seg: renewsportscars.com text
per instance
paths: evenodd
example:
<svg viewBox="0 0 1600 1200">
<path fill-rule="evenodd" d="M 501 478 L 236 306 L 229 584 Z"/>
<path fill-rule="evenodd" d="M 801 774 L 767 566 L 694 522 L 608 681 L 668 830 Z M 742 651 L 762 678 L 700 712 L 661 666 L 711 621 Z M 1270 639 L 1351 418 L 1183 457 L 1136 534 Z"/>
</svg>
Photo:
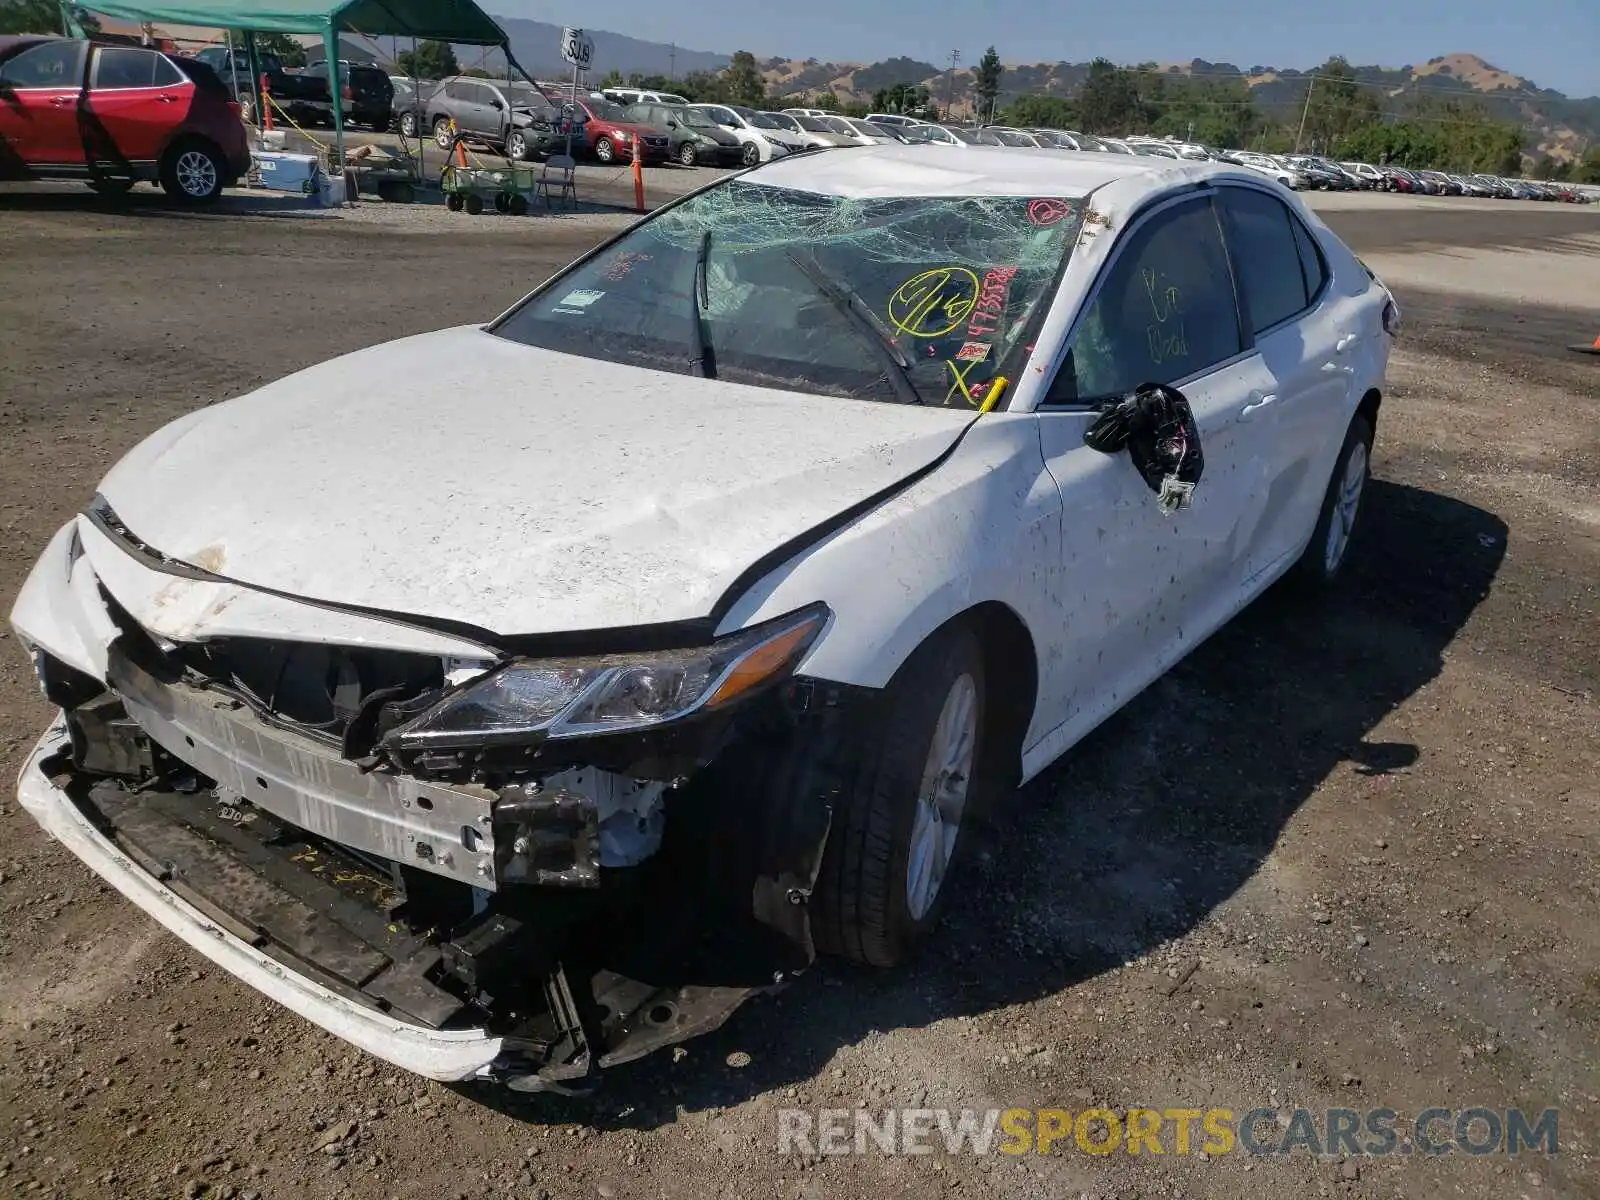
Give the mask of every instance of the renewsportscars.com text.
<svg viewBox="0 0 1600 1200">
<path fill-rule="evenodd" d="M 777 1150 L 780 1155 L 919 1155 L 942 1151 L 954 1155 L 1081 1153 L 1091 1155 L 1223 1155 L 1237 1153 L 1270 1158 L 1294 1154 L 1360 1156 L 1412 1155 L 1558 1153 L 1559 1110 L 1548 1107 L 1531 1118 L 1519 1108 L 1427 1108 L 1407 1118 L 1391 1108 L 1327 1110 L 1258 1108 L 1239 1113 L 1232 1108 L 1058 1109 L 780 1109 L 777 1114 Z"/>
</svg>

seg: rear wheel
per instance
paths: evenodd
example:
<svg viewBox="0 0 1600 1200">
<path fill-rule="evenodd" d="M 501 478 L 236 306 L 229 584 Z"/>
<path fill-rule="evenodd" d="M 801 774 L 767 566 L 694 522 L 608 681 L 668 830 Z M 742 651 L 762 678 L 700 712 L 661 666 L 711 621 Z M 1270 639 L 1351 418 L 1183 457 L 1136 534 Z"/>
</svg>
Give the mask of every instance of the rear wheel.
<svg viewBox="0 0 1600 1200">
<path fill-rule="evenodd" d="M 484 206 L 482 198 L 477 195 L 469 195 L 465 198 L 464 207 L 468 215 L 478 216 L 483 212 Z"/>
<path fill-rule="evenodd" d="M 220 152 L 211 144 L 199 141 L 187 141 L 178 144 L 169 150 L 162 162 L 160 172 L 161 185 L 168 196 L 185 203 L 197 204 L 213 202 L 224 188 L 227 168 Z"/>
<path fill-rule="evenodd" d="M 986 710 L 985 682 L 980 644 L 970 629 L 953 626 L 929 640 L 906 662 L 879 700 L 862 731 L 859 767 L 851 789 L 836 808 L 817 885 L 811 928 L 819 950 L 885 968 L 903 962 L 937 921 L 960 843 L 963 819 L 976 795 Z"/>
<path fill-rule="evenodd" d="M 418 119 L 415 113 L 409 111 L 401 114 L 398 125 L 399 132 L 407 138 L 415 138 L 418 130 Z"/>
<path fill-rule="evenodd" d="M 449 211 L 456 212 L 462 211 L 464 204 L 464 196 L 460 193 L 449 193 L 446 198 L 446 204 Z"/>
<path fill-rule="evenodd" d="M 1294 569 L 1295 576 L 1303 583 L 1315 586 L 1331 585 L 1344 566 L 1355 534 L 1365 488 L 1370 472 L 1370 454 L 1374 432 L 1365 417 L 1358 415 L 1352 421 L 1334 468 L 1312 538 Z"/>
<path fill-rule="evenodd" d="M 435 143 L 442 149 L 450 149 L 454 140 L 454 136 L 450 120 L 445 117 L 438 117 L 434 124 L 433 128 Z"/>
</svg>

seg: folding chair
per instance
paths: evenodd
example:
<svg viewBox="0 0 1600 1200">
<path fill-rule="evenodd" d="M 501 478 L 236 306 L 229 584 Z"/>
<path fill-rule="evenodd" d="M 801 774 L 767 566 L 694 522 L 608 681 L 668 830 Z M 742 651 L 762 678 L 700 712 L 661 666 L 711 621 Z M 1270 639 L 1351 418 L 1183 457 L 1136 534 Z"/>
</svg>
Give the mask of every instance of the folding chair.
<svg viewBox="0 0 1600 1200">
<path fill-rule="evenodd" d="M 571 207 L 576 207 L 575 172 L 575 160 L 570 155 L 551 155 L 546 160 L 540 177 L 535 181 L 534 192 L 536 199 L 542 196 L 547 208 L 553 207 L 553 197 L 568 200 Z"/>
</svg>

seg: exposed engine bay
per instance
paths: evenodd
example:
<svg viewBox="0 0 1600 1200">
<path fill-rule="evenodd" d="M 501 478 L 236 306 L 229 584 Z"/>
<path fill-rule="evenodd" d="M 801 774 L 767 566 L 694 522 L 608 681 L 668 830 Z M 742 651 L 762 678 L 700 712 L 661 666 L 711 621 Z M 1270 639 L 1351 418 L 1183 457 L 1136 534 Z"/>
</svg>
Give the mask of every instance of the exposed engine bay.
<svg viewBox="0 0 1600 1200">
<path fill-rule="evenodd" d="M 46 696 L 63 710 L 71 746 L 41 765 L 56 787 L 133 862 L 235 937 L 320 985 L 398 1021 L 432 1030 L 481 1030 L 505 1040 L 487 1074 L 520 1090 L 584 1089 L 600 1070 L 716 1027 L 751 994 L 781 985 L 815 958 L 806 915 L 846 757 L 844 712 L 855 690 L 787 675 L 728 709 L 703 712 L 663 726 L 582 738 L 407 740 L 402 734 L 485 671 L 424 654 L 243 638 L 176 643 L 145 630 L 102 588 L 99 597 L 118 632 L 107 651 L 106 685 L 38 650 L 34 657 Z"/>
</svg>

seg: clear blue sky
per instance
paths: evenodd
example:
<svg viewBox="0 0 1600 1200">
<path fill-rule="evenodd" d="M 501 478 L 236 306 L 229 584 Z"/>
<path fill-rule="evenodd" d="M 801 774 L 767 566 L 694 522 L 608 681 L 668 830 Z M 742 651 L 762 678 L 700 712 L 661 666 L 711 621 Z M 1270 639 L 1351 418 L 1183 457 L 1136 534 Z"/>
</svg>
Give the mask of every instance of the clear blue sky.
<svg viewBox="0 0 1600 1200">
<path fill-rule="evenodd" d="M 1247 66 L 1264 64 L 1305 69 L 1338 53 L 1354 62 L 1399 66 L 1454 52 L 1475 53 L 1496 66 L 1572 96 L 1600 95 L 1600 0 L 1220 0 L 1127 0 L 1071 5 L 1009 0 L 956 4 L 946 0 L 808 0 L 779 4 L 751 2 L 705 5 L 638 0 L 485 0 L 490 12 L 599 29 L 704 50 L 838 61 L 872 61 L 902 55 L 943 65 L 954 48 L 969 65 L 992 43 L 1006 62 L 1083 61 L 1102 55 L 1119 63 L 1187 61 L 1195 57 Z"/>
</svg>

